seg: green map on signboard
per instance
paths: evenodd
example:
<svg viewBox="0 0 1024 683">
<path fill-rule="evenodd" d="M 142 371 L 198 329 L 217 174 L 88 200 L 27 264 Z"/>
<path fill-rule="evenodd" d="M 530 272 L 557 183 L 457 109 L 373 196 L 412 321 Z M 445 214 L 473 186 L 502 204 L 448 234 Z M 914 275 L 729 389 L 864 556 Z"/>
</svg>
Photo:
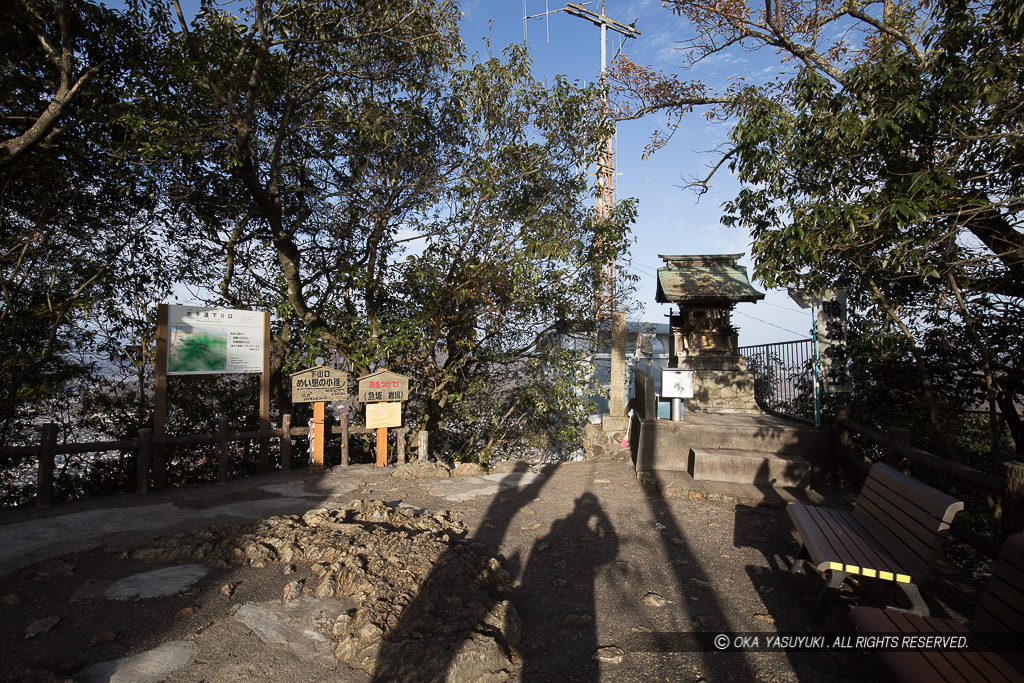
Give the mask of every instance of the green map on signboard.
<svg viewBox="0 0 1024 683">
<path fill-rule="evenodd" d="M 224 371 L 227 367 L 227 334 L 216 334 L 190 326 L 172 326 L 169 342 L 168 371 L 172 373 L 193 372 L 209 372 Z"/>
</svg>

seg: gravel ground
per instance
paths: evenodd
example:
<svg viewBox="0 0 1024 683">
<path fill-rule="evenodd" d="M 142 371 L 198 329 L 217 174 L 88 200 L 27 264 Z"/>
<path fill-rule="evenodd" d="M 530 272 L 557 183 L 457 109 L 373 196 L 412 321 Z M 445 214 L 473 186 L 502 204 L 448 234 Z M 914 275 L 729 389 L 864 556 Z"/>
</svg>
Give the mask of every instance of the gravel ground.
<svg viewBox="0 0 1024 683">
<path fill-rule="evenodd" d="M 281 501 L 282 513 L 340 506 L 355 498 L 400 503 L 433 512 L 445 510 L 468 527 L 463 542 L 482 555 L 497 557 L 512 576 L 512 599 L 524 625 L 512 678 L 525 681 L 892 681 L 875 654 L 849 649 L 770 652 L 760 647 L 771 634 L 853 634 L 846 605 L 836 605 L 822 625 L 810 625 L 809 616 L 821 577 L 794 575 L 787 570 L 799 546 L 785 511 L 686 498 L 666 498 L 639 485 L 629 461 L 609 459 L 559 465 L 529 483 L 459 500 L 446 491 L 480 491 L 481 480 L 401 480 L 365 465 L 327 473 L 272 474 L 222 486 L 209 485 L 155 495 L 90 501 L 48 511 L 14 511 L 0 515 L 0 536 L 33 518 L 53 521 L 68 513 L 100 509 L 123 509 L 126 527 L 149 506 L 171 503 L 192 516 L 168 529 L 107 531 L 93 543 L 83 527 L 79 549 L 65 539 L 40 561 L 26 565 L 44 552 L 41 548 L 5 576 L 0 590 L 0 680 L 65 680 L 89 665 L 136 655 L 171 642 L 188 652 L 187 666 L 146 680 L 227 682 L 255 680 L 368 681 L 372 675 L 322 658 L 323 653 L 294 635 L 273 643 L 235 616 L 242 605 L 279 602 L 288 583 L 311 576 L 310 565 L 215 568 L 181 594 L 111 601 L 102 592 L 119 579 L 165 566 L 125 558 L 124 551 L 170 530 L 194 529 L 240 520 L 223 516 L 227 505 L 256 500 Z M 758 639 L 758 646 L 718 652 L 711 639 L 720 634 Z M 935 612 L 950 613 L 944 603 Z"/>
</svg>

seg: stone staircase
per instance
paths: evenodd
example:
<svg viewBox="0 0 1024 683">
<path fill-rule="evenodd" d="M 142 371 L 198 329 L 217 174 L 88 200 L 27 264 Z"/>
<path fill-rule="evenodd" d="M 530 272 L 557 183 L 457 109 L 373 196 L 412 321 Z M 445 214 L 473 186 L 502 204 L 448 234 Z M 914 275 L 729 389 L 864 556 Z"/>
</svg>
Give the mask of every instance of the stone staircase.
<svg viewBox="0 0 1024 683">
<path fill-rule="evenodd" d="M 834 436 L 831 428 L 819 428 L 769 415 L 697 413 L 687 412 L 684 421 L 643 420 L 634 464 L 639 478 L 682 489 L 689 487 L 691 496 L 723 497 L 758 504 L 784 503 L 793 500 L 807 500 L 806 490 L 811 480 L 823 481 L 832 472 L 834 456 Z"/>
</svg>

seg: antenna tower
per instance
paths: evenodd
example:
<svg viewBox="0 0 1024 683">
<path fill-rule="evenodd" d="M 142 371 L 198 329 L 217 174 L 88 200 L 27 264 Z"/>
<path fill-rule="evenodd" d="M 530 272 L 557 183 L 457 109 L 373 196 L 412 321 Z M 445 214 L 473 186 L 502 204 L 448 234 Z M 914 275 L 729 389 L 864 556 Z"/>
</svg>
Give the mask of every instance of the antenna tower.
<svg viewBox="0 0 1024 683">
<path fill-rule="evenodd" d="M 626 39 L 639 37 L 641 33 L 632 24 L 628 25 L 613 20 L 605 14 L 605 0 L 601 0 L 600 14 L 585 7 L 591 2 L 574 3 L 568 2 L 565 7 L 535 15 L 526 16 L 524 0 L 524 41 L 526 37 L 526 19 L 545 17 L 553 13 L 563 11 L 573 16 L 587 20 L 600 28 L 600 83 L 605 85 L 607 66 L 607 31 L 610 29 L 620 34 Z M 595 173 L 598 192 L 596 211 L 599 220 L 608 217 L 617 200 L 616 164 L 617 148 L 617 134 L 613 124 L 613 132 L 605 142 L 597 161 L 597 167 Z M 615 301 L 616 265 L 614 260 L 608 265 L 608 291 L 599 295 L 599 299 L 607 298 L 609 315 L 614 309 Z M 608 103 L 606 99 L 601 102 L 605 116 L 608 117 Z M 599 318 L 604 308 L 599 300 L 596 306 Z"/>
</svg>

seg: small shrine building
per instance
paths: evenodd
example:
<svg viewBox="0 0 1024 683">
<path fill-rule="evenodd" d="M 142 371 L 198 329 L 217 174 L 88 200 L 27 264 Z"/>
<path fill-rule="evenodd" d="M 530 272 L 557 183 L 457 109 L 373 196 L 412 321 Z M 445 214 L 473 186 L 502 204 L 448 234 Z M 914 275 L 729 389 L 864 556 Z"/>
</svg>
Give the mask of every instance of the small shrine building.
<svg viewBox="0 0 1024 683">
<path fill-rule="evenodd" d="M 745 361 L 738 353 L 738 331 L 731 321 L 732 309 L 740 302 L 756 302 L 765 298 L 765 294 L 754 289 L 748 278 L 746 268 L 736 263 L 744 254 L 718 255 L 659 255 L 667 265 L 658 269 L 657 302 L 678 305 L 678 313 L 669 315 L 669 367 L 694 371 L 694 398 L 685 400 L 687 409 L 714 412 L 760 412 L 754 400 L 752 374 L 747 371 Z"/>
</svg>

